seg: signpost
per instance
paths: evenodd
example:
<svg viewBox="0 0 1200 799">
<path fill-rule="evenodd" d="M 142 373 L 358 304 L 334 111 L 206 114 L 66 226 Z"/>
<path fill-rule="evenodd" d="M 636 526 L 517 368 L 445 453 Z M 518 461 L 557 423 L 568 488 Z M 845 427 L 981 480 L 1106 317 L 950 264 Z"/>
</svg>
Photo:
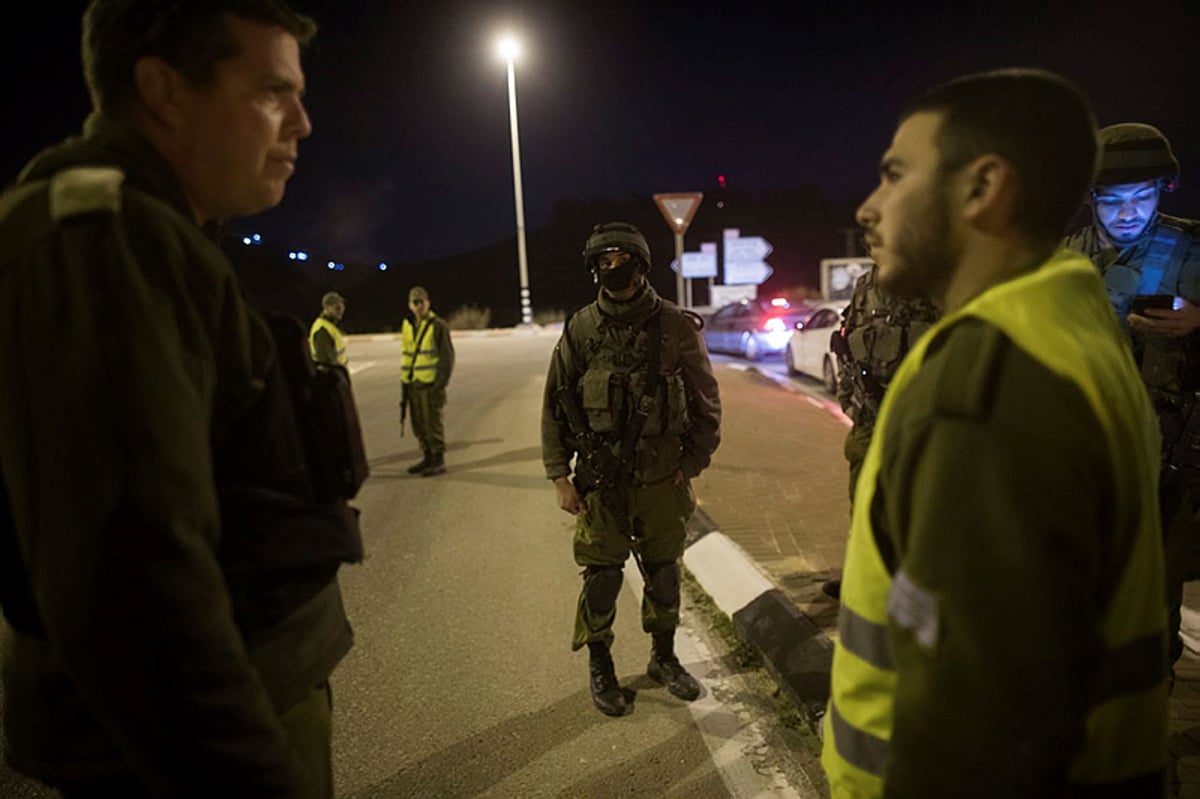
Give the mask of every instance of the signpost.
<svg viewBox="0 0 1200 799">
<path fill-rule="evenodd" d="M 701 192 L 691 193 L 662 193 L 653 195 L 656 204 L 675 235 L 675 259 L 680 265 L 684 265 L 683 237 L 703 197 Z M 677 273 L 676 284 L 676 302 L 682 307 L 689 307 L 685 297 L 684 270 L 681 266 Z"/>
<path fill-rule="evenodd" d="M 725 254 L 724 265 L 724 283 L 728 285 L 749 284 L 759 285 L 771 276 L 773 270 L 764 260 L 774 249 L 763 237 L 746 237 L 744 238 L 725 238 L 724 243 Z"/>
</svg>

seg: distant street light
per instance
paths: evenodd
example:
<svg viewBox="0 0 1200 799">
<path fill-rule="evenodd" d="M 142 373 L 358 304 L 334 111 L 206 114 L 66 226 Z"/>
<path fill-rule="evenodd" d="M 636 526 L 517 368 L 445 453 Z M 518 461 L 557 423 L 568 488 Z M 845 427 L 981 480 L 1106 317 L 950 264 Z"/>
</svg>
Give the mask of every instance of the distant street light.
<svg viewBox="0 0 1200 799">
<path fill-rule="evenodd" d="M 514 63 L 520 52 L 520 46 L 517 40 L 509 35 L 500 39 L 498 43 L 498 52 L 507 64 L 508 94 L 509 99 L 513 173 L 516 214 L 518 256 L 520 281 L 520 298 L 522 323 L 528 325 L 532 323 L 532 315 L 526 250 L 522 184 L 521 175 Z"/>
</svg>

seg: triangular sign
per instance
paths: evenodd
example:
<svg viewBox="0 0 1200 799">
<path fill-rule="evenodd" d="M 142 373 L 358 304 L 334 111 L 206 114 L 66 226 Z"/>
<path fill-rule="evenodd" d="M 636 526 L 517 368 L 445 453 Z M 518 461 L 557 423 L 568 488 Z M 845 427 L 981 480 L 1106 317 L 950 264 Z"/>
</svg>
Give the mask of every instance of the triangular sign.
<svg viewBox="0 0 1200 799">
<path fill-rule="evenodd" d="M 701 192 L 693 193 L 669 193 L 653 195 L 655 201 L 668 224 L 678 234 L 683 234 L 690 224 L 703 197 Z"/>
</svg>

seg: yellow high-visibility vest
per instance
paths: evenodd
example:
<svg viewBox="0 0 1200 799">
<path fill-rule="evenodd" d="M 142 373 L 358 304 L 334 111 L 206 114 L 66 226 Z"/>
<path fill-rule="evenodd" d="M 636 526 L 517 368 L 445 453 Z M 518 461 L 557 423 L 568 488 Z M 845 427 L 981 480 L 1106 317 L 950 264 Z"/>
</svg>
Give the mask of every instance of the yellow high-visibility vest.
<svg viewBox="0 0 1200 799">
<path fill-rule="evenodd" d="M 348 357 L 344 334 L 332 321 L 321 315 L 312 323 L 309 338 L 311 354 L 316 358 L 315 336 L 318 330 L 326 330 L 332 338 L 336 353 L 336 363 L 345 366 L 348 362 Z"/>
<path fill-rule="evenodd" d="M 435 314 L 431 311 L 415 332 L 411 321 L 405 318 L 402 328 L 402 383 L 432 383 L 436 380 L 439 357 L 432 327 Z"/>
<path fill-rule="evenodd" d="M 1123 464 L 1122 473 L 1141 477 L 1115 481 L 1114 519 L 1128 519 L 1133 542 L 1123 570 L 1098 623 L 1104 648 L 1086 721 L 1084 747 L 1070 765 L 1070 778 L 1077 785 L 1104 785 L 1165 768 L 1167 691 L 1163 658 L 1165 615 L 1161 542 L 1156 493 L 1160 446 L 1156 425 L 1144 424 L 1140 432 L 1126 420 L 1154 420 L 1154 413 L 1093 265 L 1080 255 L 1063 250 L 1034 271 L 990 289 L 934 326 L 911 350 L 888 389 L 858 481 L 840 597 L 839 628 L 832 667 L 831 696 L 824 722 L 822 760 L 834 798 L 881 797 L 894 716 L 893 694 L 898 679 L 891 660 L 888 602 L 894 581 L 876 545 L 870 511 L 882 460 L 882 445 L 895 399 L 919 370 L 930 345 L 941 332 L 965 317 L 977 317 L 996 327 L 1037 361 L 1079 387 L 1105 430 L 1114 464 Z M 1036 708 L 1029 723 L 1037 724 Z"/>
</svg>

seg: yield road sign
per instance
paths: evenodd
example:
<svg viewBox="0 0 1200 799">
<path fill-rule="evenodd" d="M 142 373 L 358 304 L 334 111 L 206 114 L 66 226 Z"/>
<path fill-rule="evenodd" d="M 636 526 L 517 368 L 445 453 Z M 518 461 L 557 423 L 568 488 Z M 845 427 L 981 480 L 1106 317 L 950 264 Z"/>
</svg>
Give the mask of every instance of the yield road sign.
<svg viewBox="0 0 1200 799">
<path fill-rule="evenodd" d="M 676 234 L 681 235 L 686 231 L 704 195 L 698 191 L 694 193 L 663 193 L 653 195 L 655 201 L 668 224 Z"/>
</svg>

